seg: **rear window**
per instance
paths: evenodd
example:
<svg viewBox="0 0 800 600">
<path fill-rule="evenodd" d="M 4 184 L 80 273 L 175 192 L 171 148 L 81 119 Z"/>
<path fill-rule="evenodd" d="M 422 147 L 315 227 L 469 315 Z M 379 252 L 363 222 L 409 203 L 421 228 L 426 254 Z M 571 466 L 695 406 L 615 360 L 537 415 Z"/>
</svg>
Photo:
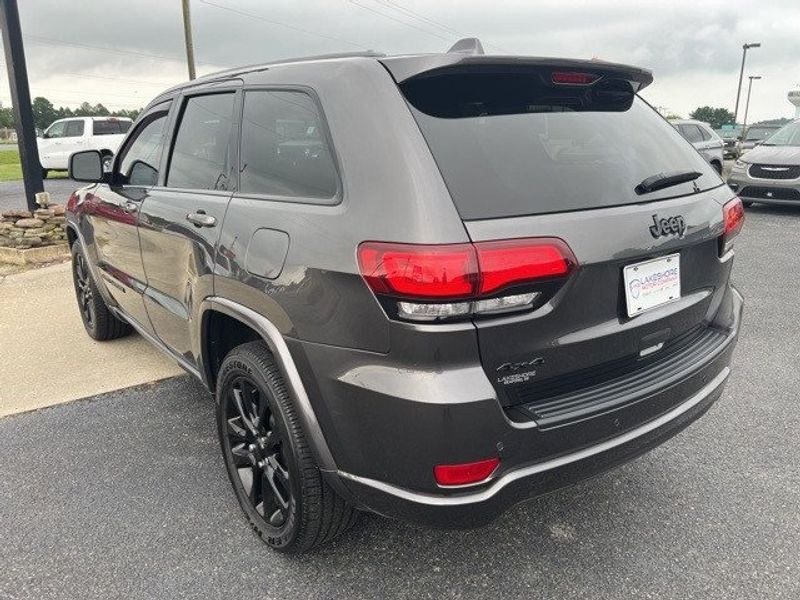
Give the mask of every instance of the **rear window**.
<svg viewBox="0 0 800 600">
<path fill-rule="evenodd" d="M 432 152 L 462 218 L 469 220 L 551 213 L 645 202 L 689 194 L 721 185 L 719 177 L 674 128 L 633 92 L 630 84 L 621 80 L 601 80 L 591 86 L 553 85 L 539 72 L 422 74 L 399 85 Z M 662 172 L 688 171 L 703 173 L 697 180 L 639 196 L 633 189 L 645 179 Z"/>
<path fill-rule="evenodd" d="M 131 123 L 130 121 L 111 120 L 95 120 L 93 123 L 93 134 L 97 136 L 106 135 L 117 135 L 127 133 L 130 127 Z"/>
</svg>

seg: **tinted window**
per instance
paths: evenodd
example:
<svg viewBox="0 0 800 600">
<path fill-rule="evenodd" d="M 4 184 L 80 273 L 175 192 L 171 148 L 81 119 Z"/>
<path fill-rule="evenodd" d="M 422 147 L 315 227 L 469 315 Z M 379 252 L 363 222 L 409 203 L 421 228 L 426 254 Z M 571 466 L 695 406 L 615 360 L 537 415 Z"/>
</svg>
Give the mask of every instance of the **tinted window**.
<svg viewBox="0 0 800 600">
<path fill-rule="evenodd" d="M 712 134 L 706 128 L 702 126 L 698 126 L 703 141 L 708 141 L 712 139 Z"/>
<path fill-rule="evenodd" d="M 108 120 L 93 120 L 93 134 L 98 136 L 105 135 L 117 135 L 126 133 L 130 126 L 130 121 Z"/>
<path fill-rule="evenodd" d="M 45 135 L 48 138 L 59 138 L 64 137 L 64 134 L 67 122 L 61 121 L 63 122 L 57 122 L 53 124 L 46 130 Z"/>
<path fill-rule="evenodd" d="M 241 147 L 240 191 L 244 193 L 254 193 L 267 195 L 325 199 L 334 197 L 338 188 L 338 177 L 327 141 L 317 106 L 310 96 L 302 92 L 286 91 L 247 91 L 245 95 Z"/>
<path fill-rule="evenodd" d="M 674 128 L 632 92 L 629 84 L 612 80 L 591 86 L 552 86 L 546 78 L 525 72 L 507 74 L 481 73 L 420 76 L 401 85 L 459 211 L 464 219 L 492 218 L 585 209 L 635 203 L 695 193 L 692 182 L 640 196 L 633 191 L 642 180 L 662 172 L 696 170 L 704 175 L 695 181 L 702 190 L 720 185 L 719 177 L 697 153 L 692 151 Z"/>
<path fill-rule="evenodd" d="M 229 146 L 235 95 L 230 93 L 190 97 L 185 105 L 171 155 L 167 183 L 168 187 L 200 189 L 226 189 L 229 165 Z"/>
<path fill-rule="evenodd" d="M 84 131 L 84 121 L 80 120 L 74 120 L 72 121 L 68 121 L 66 125 L 64 137 L 79 137 L 83 135 Z"/>
<path fill-rule="evenodd" d="M 132 141 L 125 150 L 120 163 L 119 174 L 122 183 L 133 185 L 148 187 L 155 185 L 158 179 L 158 170 L 163 149 L 167 112 L 159 112 L 143 121 L 134 133 Z"/>
<path fill-rule="evenodd" d="M 682 125 L 678 125 L 683 135 L 689 142 L 694 143 L 698 143 L 703 141 L 703 136 L 700 130 L 696 125 L 692 124 L 686 124 Z"/>
</svg>

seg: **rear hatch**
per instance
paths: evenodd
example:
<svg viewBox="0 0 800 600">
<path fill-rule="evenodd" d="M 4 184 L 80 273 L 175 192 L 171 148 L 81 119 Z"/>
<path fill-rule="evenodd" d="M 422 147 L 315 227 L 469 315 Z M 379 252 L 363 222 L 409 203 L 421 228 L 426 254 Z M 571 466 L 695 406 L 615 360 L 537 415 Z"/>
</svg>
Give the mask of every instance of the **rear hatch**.
<svg viewBox="0 0 800 600">
<path fill-rule="evenodd" d="M 553 413 L 553 407 L 571 403 L 580 391 L 613 381 L 626 386 L 653 365 L 698 359 L 691 349 L 711 344 L 716 333 L 710 325 L 731 271 L 729 256 L 722 257 L 723 205 L 734 196 L 704 159 L 636 93 L 652 79 L 646 71 L 607 63 L 445 55 L 441 58 L 388 59 L 383 61 L 397 81 L 437 163 L 472 242 L 526 238 L 560 238 L 570 247 L 578 266 L 564 276 L 500 292 L 504 294 L 535 290 L 538 299 L 524 312 L 475 317 L 483 366 L 505 407 L 524 407 L 530 417 L 557 425 L 601 409 Z M 667 186 L 660 174 L 679 175 Z"/>
</svg>

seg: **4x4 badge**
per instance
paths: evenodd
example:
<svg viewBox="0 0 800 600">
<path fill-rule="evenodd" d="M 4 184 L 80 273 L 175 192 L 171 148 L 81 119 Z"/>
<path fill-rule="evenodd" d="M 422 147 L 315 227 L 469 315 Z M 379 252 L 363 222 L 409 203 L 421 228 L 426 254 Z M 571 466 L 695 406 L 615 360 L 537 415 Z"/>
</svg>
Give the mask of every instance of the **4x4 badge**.
<svg viewBox="0 0 800 600">
<path fill-rule="evenodd" d="M 686 228 L 685 219 L 680 215 L 667 218 L 663 218 L 659 219 L 657 215 L 653 214 L 652 217 L 654 224 L 649 227 L 650 232 L 654 238 L 669 235 L 677 235 L 682 238 Z"/>
</svg>

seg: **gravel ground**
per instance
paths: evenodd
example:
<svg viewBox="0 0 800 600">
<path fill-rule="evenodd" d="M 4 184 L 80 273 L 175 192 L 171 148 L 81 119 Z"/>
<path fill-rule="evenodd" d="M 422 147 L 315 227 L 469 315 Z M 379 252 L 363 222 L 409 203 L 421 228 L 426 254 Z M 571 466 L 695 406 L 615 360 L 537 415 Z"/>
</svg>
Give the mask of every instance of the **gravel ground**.
<svg viewBox="0 0 800 600">
<path fill-rule="evenodd" d="M 463 532 L 430 531 L 368 515 L 340 541 L 299 558 L 274 554 L 253 535 L 241 517 L 218 454 L 211 398 L 186 377 L 0 420 L 0 598 L 428 598 L 732 599 L 800 598 L 800 464 L 797 350 L 800 333 L 800 306 L 794 285 L 800 241 L 800 210 L 754 207 L 739 241 L 734 278 L 747 300 L 745 321 L 731 379 L 721 401 L 700 421 L 656 450 L 606 475 L 512 509 L 487 528 Z"/>
</svg>

